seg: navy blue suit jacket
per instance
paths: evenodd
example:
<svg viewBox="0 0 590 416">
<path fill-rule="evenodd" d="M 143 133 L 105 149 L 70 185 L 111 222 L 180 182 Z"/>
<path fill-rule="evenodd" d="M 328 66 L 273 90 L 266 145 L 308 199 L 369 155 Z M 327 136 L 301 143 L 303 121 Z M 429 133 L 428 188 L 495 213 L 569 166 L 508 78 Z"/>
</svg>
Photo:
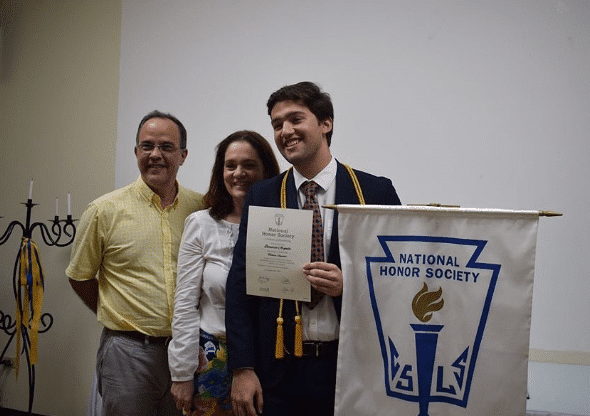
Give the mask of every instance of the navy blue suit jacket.
<svg viewBox="0 0 590 416">
<path fill-rule="evenodd" d="M 228 365 L 230 370 L 247 367 L 254 368 L 263 387 L 275 385 L 284 374 L 284 360 L 276 360 L 274 356 L 276 335 L 276 319 L 278 315 L 279 299 L 246 295 L 246 238 L 249 206 L 280 207 L 280 192 L 282 180 L 286 172 L 274 178 L 256 183 L 249 192 L 243 210 L 238 240 L 234 249 L 233 262 L 227 279 L 226 298 L 226 325 L 228 352 Z M 390 179 L 355 170 L 367 204 L 388 205 L 400 205 L 400 201 Z M 337 164 L 335 204 L 355 204 L 359 203 L 351 178 L 342 164 Z M 283 313 L 284 342 L 288 349 L 294 342 L 294 325 L 295 307 L 293 301 L 284 302 Z M 327 261 L 341 267 L 338 239 L 338 213 L 335 211 L 332 236 Z M 287 182 L 287 208 L 298 208 L 297 193 L 292 172 Z M 337 297 L 333 300 L 339 315 L 341 307 L 341 297 Z"/>
</svg>

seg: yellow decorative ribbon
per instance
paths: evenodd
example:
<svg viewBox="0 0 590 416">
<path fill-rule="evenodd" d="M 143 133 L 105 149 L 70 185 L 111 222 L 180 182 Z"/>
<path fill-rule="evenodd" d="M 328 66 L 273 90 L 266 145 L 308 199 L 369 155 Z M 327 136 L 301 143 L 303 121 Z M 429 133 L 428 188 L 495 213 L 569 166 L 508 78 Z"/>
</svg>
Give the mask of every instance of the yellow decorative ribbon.
<svg viewBox="0 0 590 416">
<path fill-rule="evenodd" d="M 29 328 L 30 348 L 30 364 L 35 365 L 38 361 L 38 333 L 40 325 L 41 312 L 43 301 L 43 296 L 44 276 L 37 245 L 29 238 L 23 238 L 19 254 L 19 286 L 17 290 L 16 325 L 16 339 L 15 374 L 18 379 L 20 361 L 22 332 L 23 327 Z"/>
<path fill-rule="evenodd" d="M 277 329 L 275 349 L 275 358 L 280 359 L 284 358 L 284 345 L 283 324 L 284 320 L 282 315 L 284 299 L 280 299 L 279 310 L 279 314 L 277 318 Z M 295 330 L 294 355 L 300 358 L 303 354 L 302 347 L 302 321 L 299 309 L 299 302 L 295 299 L 296 314 L 295 319 Z M 357 177 L 353 170 L 349 165 L 343 164 L 350 176 L 360 205 L 365 205 L 365 200 Z M 287 179 L 292 168 L 289 168 L 282 180 L 280 198 L 280 205 L 282 209 L 287 209 Z"/>
</svg>

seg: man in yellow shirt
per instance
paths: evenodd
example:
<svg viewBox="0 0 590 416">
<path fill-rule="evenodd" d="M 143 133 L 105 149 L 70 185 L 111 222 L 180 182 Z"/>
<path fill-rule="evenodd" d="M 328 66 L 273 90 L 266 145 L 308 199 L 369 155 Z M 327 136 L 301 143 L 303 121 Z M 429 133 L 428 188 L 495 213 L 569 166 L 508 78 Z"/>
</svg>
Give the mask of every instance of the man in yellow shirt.
<svg viewBox="0 0 590 416">
<path fill-rule="evenodd" d="M 105 195 L 93 201 L 82 215 L 66 273 L 74 290 L 88 307 L 97 314 L 98 321 L 104 325 L 97 357 L 98 388 L 103 400 L 102 408 L 103 415 L 134 416 L 172 415 L 179 414 L 170 394 L 171 382 L 167 358 L 167 341 L 171 334 L 171 319 L 173 311 L 178 249 L 185 219 L 190 213 L 203 208 L 202 195 L 179 186 L 176 177 L 179 168 L 187 157 L 186 130 L 180 121 L 172 115 L 154 111 L 144 117 L 138 127 L 135 150 L 140 176 L 134 183 Z"/>
</svg>

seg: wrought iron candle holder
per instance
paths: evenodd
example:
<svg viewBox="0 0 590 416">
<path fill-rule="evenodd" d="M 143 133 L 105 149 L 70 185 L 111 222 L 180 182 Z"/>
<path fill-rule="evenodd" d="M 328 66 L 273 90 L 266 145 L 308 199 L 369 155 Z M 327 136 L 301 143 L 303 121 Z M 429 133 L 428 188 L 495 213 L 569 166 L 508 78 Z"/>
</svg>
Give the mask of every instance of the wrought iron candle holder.
<svg viewBox="0 0 590 416">
<path fill-rule="evenodd" d="M 33 206 L 39 205 L 32 202 L 32 180 L 27 202 L 22 204 L 26 206 L 26 220 L 24 224 L 15 220 L 10 223 L 0 238 L 0 245 L 5 244 L 11 237 L 16 228 L 20 228 L 22 232 L 22 242 L 17 255 L 13 270 L 13 292 L 16 304 L 15 318 L 0 310 L 0 328 L 10 337 L 0 355 L 0 363 L 7 363 L 5 357 L 11 342 L 16 341 L 16 348 L 15 361 L 17 365 L 17 372 L 21 354 L 25 356 L 27 365 L 29 390 L 28 415 L 32 414 L 32 409 L 35 390 L 35 366 L 37 362 L 37 335 L 48 331 L 53 326 L 53 316 L 49 313 L 41 313 L 43 283 L 43 273 L 38 252 L 32 238 L 33 232 L 38 229 L 45 244 L 49 246 L 65 247 L 73 242 L 76 232 L 75 221 L 70 212 L 70 198 L 68 193 L 68 216 L 64 219 L 59 219 L 56 202 L 56 215 L 52 220 L 48 220 L 49 225 L 39 222 L 30 223 Z M 34 290 L 41 291 L 40 302 L 37 296 L 35 301 Z M 40 278 L 33 282 L 33 276 L 36 272 Z"/>
</svg>

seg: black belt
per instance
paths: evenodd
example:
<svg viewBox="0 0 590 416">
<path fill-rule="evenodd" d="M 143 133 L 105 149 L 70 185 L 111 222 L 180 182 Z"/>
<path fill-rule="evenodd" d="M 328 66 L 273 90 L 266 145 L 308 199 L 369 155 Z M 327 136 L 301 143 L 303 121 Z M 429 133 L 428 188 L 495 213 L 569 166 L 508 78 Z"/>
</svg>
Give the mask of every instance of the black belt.
<svg viewBox="0 0 590 416">
<path fill-rule="evenodd" d="M 140 341 L 146 344 L 152 343 L 153 344 L 165 344 L 172 337 L 160 336 L 150 336 L 142 333 L 138 331 L 129 331 L 111 330 L 109 329 L 112 333 L 129 338 Z"/>
<path fill-rule="evenodd" d="M 317 357 L 329 355 L 336 355 L 338 350 L 338 339 L 333 341 L 324 341 L 326 342 L 318 341 L 303 341 L 302 348 L 304 358 L 305 357 Z"/>
</svg>

